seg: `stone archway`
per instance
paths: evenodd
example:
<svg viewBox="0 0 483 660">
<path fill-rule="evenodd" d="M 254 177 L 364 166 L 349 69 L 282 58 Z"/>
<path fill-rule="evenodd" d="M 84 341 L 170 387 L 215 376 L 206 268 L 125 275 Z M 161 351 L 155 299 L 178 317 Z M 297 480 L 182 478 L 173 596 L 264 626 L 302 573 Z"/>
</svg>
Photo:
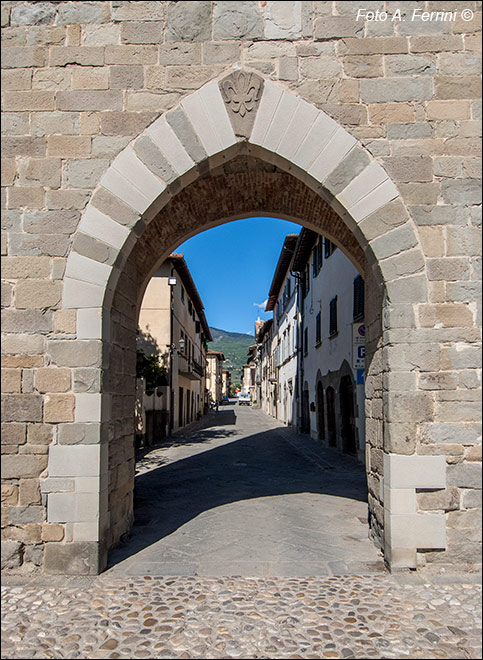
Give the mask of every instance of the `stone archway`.
<svg viewBox="0 0 483 660">
<path fill-rule="evenodd" d="M 179 105 L 156 120 L 121 152 L 102 178 L 80 221 L 67 262 L 64 280 L 63 307 L 77 310 L 77 341 L 58 340 L 56 350 L 72 351 L 73 366 L 81 366 L 86 354 L 94 355 L 102 384 L 97 391 L 76 394 L 74 423 L 60 426 L 57 444 L 49 447 L 47 521 L 71 523 L 72 535 L 65 543 L 47 543 L 44 569 L 52 572 L 97 573 L 105 564 L 107 550 L 127 531 L 132 519 L 132 449 L 130 445 L 134 371 L 132 344 L 138 303 L 151 273 L 180 241 L 216 223 L 262 212 L 292 219 L 327 235 L 355 262 L 374 292 L 368 312 L 368 374 L 367 458 L 372 530 L 391 566 L 416 566 L 416 548 L 445 548 L 445 516 L 416 512 L 416 488 L 445 488 L 445 456 L 419 456 L 406 443 L 407 428 L 433 418 L 426 392 L 394 386 L 384 375 L 405 371 L 404 354 L 406 340 L 399 333 L 396 347 L 390 334 L 410 326 L 413 333 L 409 350 L 417 358 L 431 339 L 417 334 L 411 306 L 428 301 L 425 262 L 414 226 L 387 172 L 351 135 L 326 114 L 295 95 L 253 73 L 239 71 L 207 84 L 183 99 Z M 68 491 L 59 485 L 59 477 L 74 485 Z"/>
</svg>

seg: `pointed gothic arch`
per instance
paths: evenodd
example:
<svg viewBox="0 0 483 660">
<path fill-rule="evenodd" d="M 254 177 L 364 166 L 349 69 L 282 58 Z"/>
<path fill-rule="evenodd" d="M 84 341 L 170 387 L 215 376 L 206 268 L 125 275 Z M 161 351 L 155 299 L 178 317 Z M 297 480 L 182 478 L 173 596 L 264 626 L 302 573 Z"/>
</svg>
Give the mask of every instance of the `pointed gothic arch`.
<svg viewBox="0 0 483 660">
<path fill-rule="evenodd" d="M 370 353 L 369 386 L 371 390 L 367 456 L 372 532 L 384 548 L 386 559 L 393 566 L 415 566 L 417 547 L 431 548 L 444 548 L 445 516 L 416 513 L 415 488 L 445 488 L 445 456 L 404 455 L 397 442 L 406 419 L 399 406 L 400 396 L 384 378 L 384 372 L 405 370 L 400 351 L 391 350 L 388 333 L 401 331 L 401 317 L 411 306 L 428 300 L 425 264 L 416 229 L 394 185 L 384 168 L 351 134 L 321 110 L 282 87 L 249 71 L 236 71 L 208 83 L 183 99 L 178 106 L 159 117 L 118 155 L 99 182 L 77 228 L 64 276 L 63 307 L 77 311 L 77 341 L 87 343 L 98 357 L 97 368 L 105 377 L 106 366 L 125 362 L 126 375 L 131 375 L 130 355 L 123 342 L 132 341 L 132 323 L 139 294 L 159 262 L 165 259 L 176 244 L 213 224 L 262 213 L 295 220 L 328 236 L 346 253 L 382 295 L 374 301 L 368 326 Z M 130 405 L 130 394 L 120 372 L 109 374 L 109 385 L 92 392 L 76 393 L 75 422 L 60 430 L 76 438 L 74 445 L 60 442 L 49 448 L 48 478 L 52 485 L 48 497 L 48 520 L 56 520 L 50 503 L 73 497 L 72 536 L 66 544 L 48 544 L 45 569 L 70 562 L 72 572 L 96 573 L 104 567 L 108 548 L 128 529 L 132 519 L 132 474 L 127 473 L 126 434 L 119 424 Z M 71 494 L 54 490 L 56 477 L 91 478 Z M 239 161 L 270 165 L 269 170 L 256 166 L 230 174 L 228 166 Z M 206 212 L 202 217 L 191 201 L 198 194 Z M 113 505 L 113 482 L 120 500 Z M 407 403 L 419 395 L 406 391 Z M 398 349 L 406 341 L 398 334 Z M 157 254 L 150 254 L 150 245 L 156 245 Z M 218 172 L 222 186 L 213 181 Z"/>
</svg>

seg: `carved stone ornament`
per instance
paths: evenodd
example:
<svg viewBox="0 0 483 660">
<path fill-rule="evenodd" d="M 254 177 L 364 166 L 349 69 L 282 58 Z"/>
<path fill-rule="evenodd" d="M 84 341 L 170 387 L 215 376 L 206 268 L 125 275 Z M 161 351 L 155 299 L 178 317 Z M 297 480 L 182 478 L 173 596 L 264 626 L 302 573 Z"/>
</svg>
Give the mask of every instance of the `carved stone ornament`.
<svg viewBox="0 0 483 660">
<path fill-rule="evenodd" d="M 251 72 L 243 71 L 237 71 L 232 73 L 222 80 L 219 84 L 222 96 L 227 106 L 232 124 L 235 134 L 239 136 L 248 137 L 252 128 L 263 88 L 263 79 L 259 76 Z"/>
</svg>

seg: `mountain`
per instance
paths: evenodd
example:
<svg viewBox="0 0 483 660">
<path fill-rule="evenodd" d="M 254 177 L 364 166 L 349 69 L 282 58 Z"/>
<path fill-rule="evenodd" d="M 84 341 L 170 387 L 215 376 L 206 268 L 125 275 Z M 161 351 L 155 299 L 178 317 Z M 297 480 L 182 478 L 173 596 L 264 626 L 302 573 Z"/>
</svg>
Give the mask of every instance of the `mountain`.
<svg viewBox="0 0 483 660">
<path fill-rule="evenodd" d="M 222 367 L 228 369 L 232 372 L 232 383 L 237 384 L 240 382 L 242 365 L 246 363 L 247 357 L 248 347 L 255 344 L 255 336 L 248 334 L 232 332 L 210 327 L 210 331 L 214 340 L 207 345 L 210 349 L 223 352 L 226 359 Z"/>
</svg>

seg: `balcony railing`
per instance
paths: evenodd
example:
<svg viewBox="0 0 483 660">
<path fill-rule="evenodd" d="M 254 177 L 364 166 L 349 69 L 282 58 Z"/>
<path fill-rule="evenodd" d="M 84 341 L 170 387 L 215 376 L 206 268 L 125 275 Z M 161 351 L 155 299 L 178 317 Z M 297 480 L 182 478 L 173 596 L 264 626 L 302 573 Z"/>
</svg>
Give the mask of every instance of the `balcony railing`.
<svg viewBox="0 0 483 660">
<path fill-rule="evenodd" d="M 183 354 L 179 354 L 181 358 L 179 362 L 179 374 L 191 380 L 200 380 L 204 374 L 204 370 L 201 364 L 200 364 L 192 358 L 189 358 Z"/>
</svg>

